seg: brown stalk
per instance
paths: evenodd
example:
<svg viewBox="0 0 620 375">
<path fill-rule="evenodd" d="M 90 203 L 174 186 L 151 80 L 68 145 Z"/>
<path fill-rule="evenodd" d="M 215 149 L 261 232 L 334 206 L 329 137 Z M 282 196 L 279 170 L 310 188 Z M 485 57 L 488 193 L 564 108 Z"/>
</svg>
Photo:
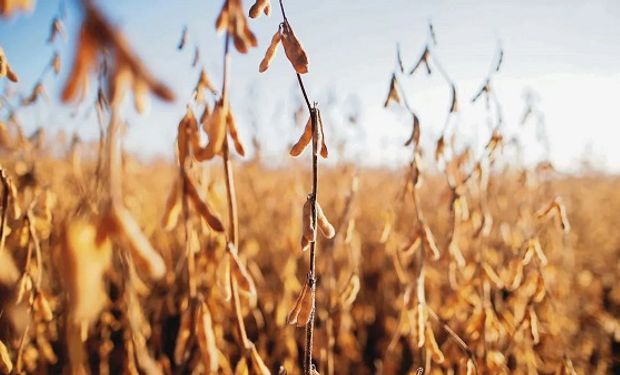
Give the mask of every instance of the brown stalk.
<svg viewBox="0 0 620 375">
<path fill-rule="evenodd" d="M 233 244 L 234 249 L 238 249 L 238 221 L 237 202 L 232 163 L 230 159 L 229 151 L 228 138 L 226 137 L 224 141 L 222 156 L 225 177 L 227 197 L 229 225 L 228 230 L 228 241 Z M 241 310 L 238 281 L 235 277 L 233 272 L 230 272 L 229 279 L 232 297 L 231 301 L 234 309 L 237 334 L 243 349 L 247 357 L 250 357 L 253 345 L 248 338 Z M 230 33 L 226 32 L 224 48 L 224 65 L 222 91 L 222 101 L 225 103 L 228 99 L 229 68 L 231 59 L 229 51 L 230 41 Z M 232 257 L 230 256 L 231 268 L 234 266 Z"/>
<path fill-rule="evenodd" d="M 318 172 L 318 152 L 319 128 L 318 109 L 310 103 L 303 81 L 300 74 L 296 73 L 297 79 L 311 118 L 312 128 L 312 189 L 309 197 L 312 207 L 312 219 L 311 223 L 313 235 L 313 241 L 310 241 L 309 266 L 307 281 L 313 295 L 316 295 L 316 243 L 317 221 Z M 308 322 L 306 325 L 306 338 L 304 354 L 303 371 L 304 375 L 312 375 L 314 370 L 312 359 L 314 335 L 314 326 L 316 311 L 316 302 L 314 297 L 312 300 L 314 305 Z M 288 20 L 286 16 L 283 0 L 279 0 L 281 12 L 284 23 L 288 24 Z"/>
</svg>

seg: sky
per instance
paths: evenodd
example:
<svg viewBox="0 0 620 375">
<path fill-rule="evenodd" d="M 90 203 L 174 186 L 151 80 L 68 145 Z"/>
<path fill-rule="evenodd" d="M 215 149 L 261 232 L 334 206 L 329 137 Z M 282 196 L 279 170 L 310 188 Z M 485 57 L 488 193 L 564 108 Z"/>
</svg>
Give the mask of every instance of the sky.
<svg viewBox="0 0 620 375">
<path fill-rule="evenodd" d="M 505 133 L 518 136 L 526 145 L 522 156 L 525 163 L 535 163 L 544 153 L 533 122 L 520 127 L 525 92 L 535 92 L 550 142 L 550 157 L 556 168 L 574 172 L 583 156 L 605 171 L 620 173 L 620 122 L 617 112 L 620 87 L 620 0 L 494 0 L 436 0 L 334 1 L 286 1 L 287 17 L 310 57 L 309 73 L 303 77 L 310 97 L 320 103 L 326 126 L 326 136 L 334 163 L 345 158 L 367 166 L 401 166 L 410 155 L 403 145 L 411 130 L 410 118 L 399 108 L 383 108 L 391 75 L 395 68 L 395 46 L 399 43 L 406 68 L 413 65 L 428 41 L 428 21 L 432 21 L 437 38 L 434 54 L 457 86 L 461 110 L 450 122 L 457 142 L 480 150 L 490 134 L 484 103 L 469 101 L 486 77 L 500 43 L 505 53 L 502 68 L 494 78 L 493 88 L 502 105 Z M 157 0 L 99 1 L 106 16 L 124 33 L 132 47 L 153 73 L 170 85 L 178 98 L 171 104 L 152 99 L 149 114 L 138 116 L 128 104 L 125 114 L 129 127 L 123 146 L 144 157 L 173 156 L 176 129 L 203 66 L 217 86 L 222 73 L 223 36 L 215 33 L 214 23 L 222 2 L 190 0 L 167 1 Z M 85 140 L 99 136 L 91 101 L 76 106 L 59 103 L 59 92 L 70 69 L 81 15 L 76 1 L 65 1 L 67 40 L 46 44 L 52 18 L 58 14 L 59 0 L 39 0 L 33 12 L 0 20 L 0 44 L 21 80 L 16 88 L 29 93 L 55 49 L 60 52 L 63 64 L 60 76 L 44 79 L 51 99 L 18 113 L 27 134 L 42 126 L 52 132 L 63 128 L 67 133 L 77 132 Z M 292 115 L 302 101 L 291 66 L 280 49 L 267 73 L 258 73 L 258 65 L 281 17 L 273 0 L 273 15 L 249 21 L 259 46 L 245 55 L 233 52 L 231 70 L 231 101 L 246 145 L 254 135 L 262 145 L 265 156 L 276 165 L 287 158 L 286 148 L 300 135 L 302 124 L 296 123 Z M 449 107 L 450 89 L 439 75 L 419 74 L 401 79 L 409 100 L 421 119 L 423 142 L 430 148 L 441 134 Z M 179 52 L 176 47 L 185 24 L 190 34 L 188 47 Z M 201 59 L 199 67 L 191 68 L 195 45 L 199 47 Z M 357 119 L 354 125 L 346 120 L 354 113 Z M 0 92 L 9 83 L 0 81 Z"/>
</svg>

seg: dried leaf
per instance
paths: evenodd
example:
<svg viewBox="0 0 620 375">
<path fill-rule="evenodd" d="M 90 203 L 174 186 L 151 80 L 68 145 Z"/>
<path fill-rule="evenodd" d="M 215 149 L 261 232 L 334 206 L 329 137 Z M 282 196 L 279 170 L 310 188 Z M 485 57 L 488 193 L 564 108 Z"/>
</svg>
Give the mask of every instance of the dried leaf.
<svg viewBox="0 0 620 375">
<path fill-rule="evenodd" d="M 416 148 L 419 144 L 420 138 L 420 123 L 418 118 L 417 115 L 412 113 L 413 121 L 413 126 L 411 135 L 409 139 L 405 142 L 405 146 L 408 146 L 413 143 Z"/>
<path fill-rule="evenodd" d="M 288 22 L 283 22 L 281 29 L 281 38 L 285 53 L 288 59 L 291 63 L 298 74 L 304 74 L 308 72 L 308 58 L 301 43 L 296 36 Z"/>
<path fill-rule="evenodd" d="M 262 12 L 269 17 L 271 8 L 270 4 L 270 0 L 256 0 L 255 4 L 253 4 L 249 11 L 249 17 L 252 18 L 257 18 L 260 14 Z"/>
<path fill-rule="evenodd" d="M 219 15 L 216 20 L 216 31 L 220 32 L 226 30 L 232 37 L 235 48 L 241 53 L 246 53 L 250 47 L 254 47 L 258 44 L 254 35 L 249 29 L 240 0 L 225 0 Z"/>
<path fill-rule="evenodd" d="M 92 3 L 88 2 L 85 6 L 85 15 L 81 28 L 73 67 L 62 93 L 62 99 L 66 102 L 83 98 L 88 85 L 88 76 L 97 64 L 97 57 L 106 50 L 110 51 L 109 55 L 113 57 L 112 71 L 108 83 L 111 103 L 119 103 L 123 99 L 126 88 L 131 86 L 134 90 L 134 99 L 138 111 L 144 108 L 146 92 L 151 92 L 156 96 L 167 101 L 173 100 L 174 96 L 170 89 L 149 73 L 142 63 L 129 48 L 124 36 L 114 29 Z"/>
<path fill-rule="evenodd" d="M 254 300 L 256 297 L 256 290 L 254 282 L 252 278 L 248 272 L 246 268 L 240 261 L 235 250 L 230 249 L 233 245 L 229 243 L 229 253 L 231 261 L 231 270 L 233 277 L 237 280 L 240 290 L 248 295 L 251 300 Z"/>
<path fill-rule="evenodd" d="M 428 225 L 424 224 L 423 225 L 423 240 L 426 248 L 431 251 L 434 260 L 438 260 L 440 257 L 440 252 L 436 244 L 435 239 Z"/>
<path fill-rule="evenodd" d="M 314 292 L 307 282 L 305 282 L 303 287 L 298 298 L 297 299 L 295 304 L 287 316 L 287 324 L 295 325 L 298 327 L 302 327 L 306 325 L 309 321 L 314 309 Z"/>
<path fill-rule="evenodd" d="M 236 152 L 241 156 L 245 156 L 245 152 L 243 144 L 238 134 L 236 122 L 233 113 L 231 109 L 229 108 L 226 120 L 227 126 L 228 131 L 233 141 Z"/>
<path fill-rule="evenodd" d="M 259 68 L 259 72 L 265 72 L 268 68 L 274 56 L 281 41 L 281 32 L 279 28 L 272 38 L 269 46 L 265 53 L 264 57 L 260 63 Z"/>
<path fill-rule="evenodd" d="M 301 136 L 295 145 L 290 150 L 289 154 L 294 157 L 299 156 L 310 142 L 313 134 L 312 117 L 310 116 L 306 124 L 303 132 Z"/>
<path fill-rule="evenodd" d="M 221 153 L 226 137 L 227 124 L 226 123 L 228 109 L 221 100 L 216 105 L 213 111 L 209 116 L 204 124 L 204 128 L 207 133 L 209 138 L 209 142 L 203 153 L 197 153 L 196 157 L 199 161 L 211 159 L 212 157 Z"/>
<path fill-rule="evenodd" d="M 185 192 L 189 197 L 194 207 L 212 229 L 217 232 L 223 232 L 224 230 L 223 225 L 217 215 L 215 215 L 209 207 L 207 203 L 201 198 L 195 186 L 187 174 L 183 175 L 184 182 Z"/>
<path fill-rule="evenodd" d="M 333 238 L 335 235 L 335 229 L 333 225 L 329 222 L 322 209 L 319 203 L 316 201 L 317 217 L 318 226 L 324 236 L 329 239 Z"/>
<path fill-rule="evenodd" d="M 0 79 L 6 76 L 10 81 L 17 82 L 19 80 L 16 74 L 11 68 L 9 64 L 8 60 L 2 47 L 0 47 Z M 4 14 L 4 12 L 0 11 L 0 13 Z"/>
<path fill-rule="evenodd" d="M 325 160 L 328 156 L 328 151 L 325 139 L 324 128 L 322 118 L 319 110 L 317 108 L 317 113 L 319 128 L 319 136 L 320 142 L 318 146 L 319 149 L 320 147 L 320 154 Z"/>
<path fill-rule="evenodd" d="M 209 78 L 204 67 L 201 71 L 198 81 L 195 88 L 196 96 L 196 101 L 201 102 L 204 100 L 204 93 L 205 89 L 209 90 L 213 95 L 217 95 L 217 90 Z"/>
<path fill-rule="evenodd" d="M 384 107 L 387 107 L 392 101 L 396 103 L 400 103 L 401 99 L 397 89 L 397 81 L 396 76 L 397 75 L 393 74 L 390 82 L 390 86 L 389 90 L 388 95 L 384 104 Z"/>
</svg>

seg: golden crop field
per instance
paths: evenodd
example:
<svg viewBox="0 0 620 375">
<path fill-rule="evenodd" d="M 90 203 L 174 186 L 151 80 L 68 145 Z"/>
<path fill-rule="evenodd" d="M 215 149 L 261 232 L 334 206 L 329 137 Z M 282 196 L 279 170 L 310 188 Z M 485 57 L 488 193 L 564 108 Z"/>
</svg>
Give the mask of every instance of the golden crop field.
<svg viewBox="0 0 620 375">
<path fill-rule="evenodd" d="M 501 71 L 504 55 L 500 47 L 493 68 L 471 100 L 487 107 L 491 129 L 481 152 L 458 145 L 448 123 L 461 109 L 456 86 L 434 55 L 435 31 L 429 23 L 429 41 L 414 66 L 404 68 L 399 49 L 394 74 L 387 78 L 385 107 L 399 107 L 410 118 L 411 136 L 400 141 L 411 157 L 405 167 L 367 168 L 348 161 L 325 165 L 331 143 L 318 106 L 305 90 L 309 59 L 282 2 L 224 0 L 214 25 L 221 34 L 224 69 L 220 77 L 203 69 L 185 112 L 179 113 L 174 160 L 145 160 L 123 150 L 122 140 L 127 112 L 142 112 L 150 96 L 171 102 L 176 98 L 162 77 L 156 77 L 94 1 L 77 1 L 83 14 L 74 57 L 65 57 L 71 73 L 62 84 L 61 101 L 94 107 L 101 130 L 100 140 L 86 141 L 57 132 L 25 134 L 16 113 L 47 95 L 43 84 L 36 84 L 31 94 L 20 98 L 10 93 L 8 81 L 19 82 L 20 65 L 0 48 L 0 78 L 6 86 L 0 97 L 0 177 L 1 183 L 0 254 L 0 374 L 463 374 L 611 374 L 620 372 L 620 178 L 596 172 L 561 173 L 547 159 L 527 168 L 504 157 L 503 149 L 523 147 L 503 133 L 500 103 L 493 88 L 495 75 Z M 288 59 L 302 101 L 303 131 L 280 167 L 273 167 L 260 155 L 261 145 L 255 141 L 253 157 L 244 157 L 249 141 L 239 134 L 229 92 L 229 63 L 258 44 L 251 28 L 267 15 L 281 21 L 258 68 L 263 73 L 274 59 Z M 420 141 L 427 129 L 409 100 L 403 81 L 408 75 L 439 75 L 450 95 L 445 129 L 433 145 Z M 0 14 L 14 17 L 36 5 L 31 0 L 0 0 Z M 64 33 L 62 16 L 52 21 L 50 41 Z M 44 74 L 58 73 L 62 58 L 55 52 Z M 530 122 L 539 109 L 527 106 L 522 123 Z M 83 103 L 89 88 L 97 93 L 95 103 Z M 185 28 L 177 49 L 188 48 Z"/>
</svg>

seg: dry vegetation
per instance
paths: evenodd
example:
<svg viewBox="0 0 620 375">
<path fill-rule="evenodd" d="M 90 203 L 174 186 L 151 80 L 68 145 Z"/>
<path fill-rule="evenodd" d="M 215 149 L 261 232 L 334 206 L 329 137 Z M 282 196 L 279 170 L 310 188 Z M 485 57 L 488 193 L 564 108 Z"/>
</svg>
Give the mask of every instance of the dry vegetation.
<svg viewBox="0 0 620 375">
<path fill-rule="evenodd" d="M 428 42 L 414 67 L 406 70 L 399 49 L 386 103 L 409 113 L 413 131 L 404 146 L 411 152 L 411 163 L 402 171 L 358 169 L 354 164 L 318 168 L 329 144 L 318 106 L 309 99 L 301 76 L 308 72 L 308 58 L 280 2 L 281 20 L 258 70 L 264 72 L 281 44 L 293 68 L 309 115 L 305 129 L 289 154 L 299 157 L 308 147 L 310 166 L 299 160 L 282 169 L 267 168 L 258 156 L 237 165 L 234 158 L 246 155 L 228 96 L 228 67 L 233 46 L 241 54 L 258 44 L 247 19 L 271 14 L 270 0 L 259 0 L 247 10 L 239 0 L 225 0 L 215 26 L 223 35 L 224 71 L 217 88 L 203 69 L 186 112 L 179 115 L 175 162 L 142 162 L 120 149 L 119 138 L 124 123 L 120 103 L 131 92 L 137 112 L 143 111 L 149 93 L 168 101 L 175 99 L 167 86 L 152 76 L 122 36 L 90 0 L 81 2 L 84 16 L 72 70 L 61 96 L 68 103 L 88 96 L 88 82 L 97 89 L 95 105 L 103 137 L 93 144 L 39 131 L 27 138 L 15 114 L 45 95 L 43 78 L 60 70 L 60 56 L 55 53 L 31 93 L 20 97 L 7 92 L 0 97 L 0 179 L 2 184 L 0 234 L 0 373 L 182 374 L 186 373 L 259 374 L 494 374 L 498 373 L 599 374 L 619 372 L 620 340 L 620 231 L 620 180 L 596 174 L 573 177 L 557 173 L 547 161 L 530 170 L 501 161 L 504 147 L 522 148 L 518 140 L 504 140 L 501 105 L 492 88 L 503 59 L 501 47 L 489 75 L 471 101 L 485 99 L 490 121 L 488 141 L 482 152 L 458 145 L 454 114 L 459 111 L 457 87 L 433 54 L 437 38 L 430 24 Z M 452 96 L 442 135 L 432 148 L 419 142 L 425 126 L 407 98 L 405 87 L 409 75 L 438 73 Z M 19 67 L 0 50 L 0 80 L 19 81 Z M 33 7 L 30 1 L 0 0 L 1 15 Z M 64 33 L 61 14 L 52 21 L 50 43 Z M 539 110 L 528 102 L 522 124 L 527 127 Z M 185 27 L 177 48 L 187 48 L 188 31 Z"/>
</svg>

